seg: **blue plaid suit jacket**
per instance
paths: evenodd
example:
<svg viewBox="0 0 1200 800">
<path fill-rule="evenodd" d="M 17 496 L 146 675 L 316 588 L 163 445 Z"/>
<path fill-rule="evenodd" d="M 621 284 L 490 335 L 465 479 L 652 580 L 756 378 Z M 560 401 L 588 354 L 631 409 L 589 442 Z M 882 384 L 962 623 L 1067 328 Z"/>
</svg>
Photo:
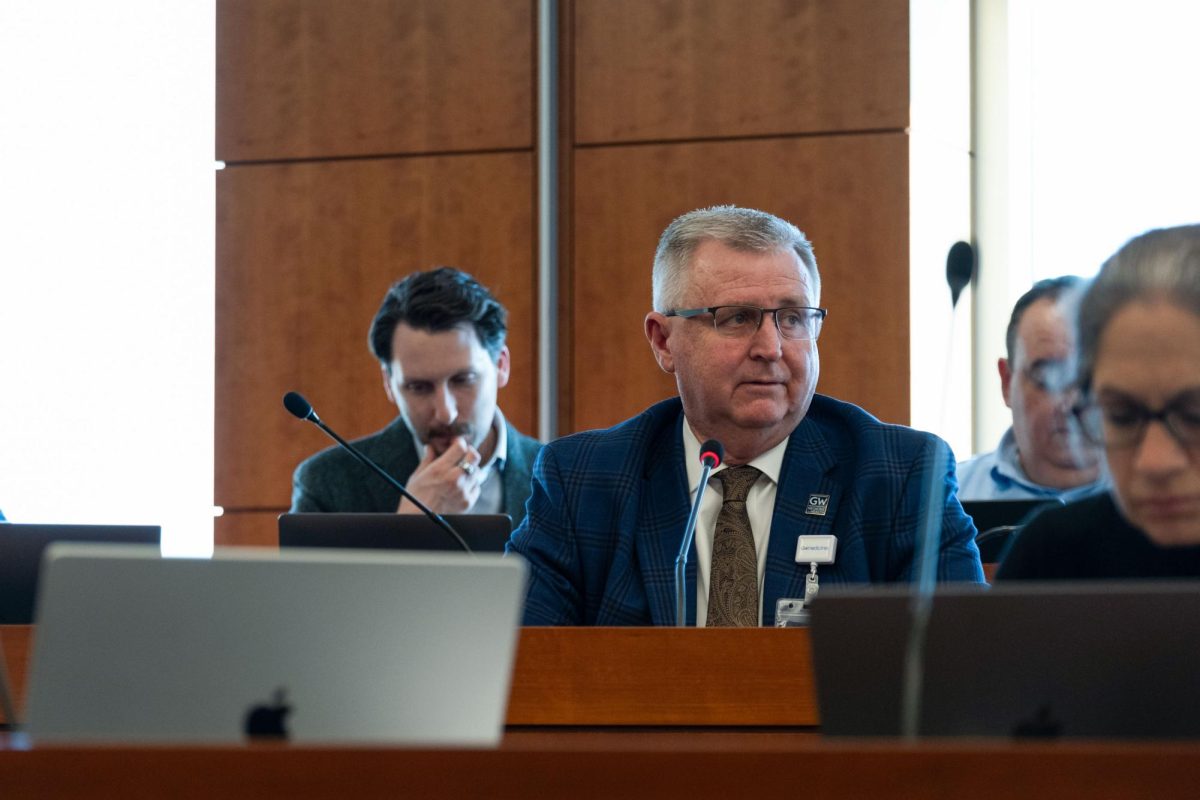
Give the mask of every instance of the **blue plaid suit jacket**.
<svg viewBox="0 0 1200 800">
<path fill-rule="evenodd" d="M 532 567 L 524 619 L 526 625 L 671 625 L 675 623 L 674 565 L 690 508 L 682 439 L 682 405 L 678 398 L 664 401 L 611 429 L 575 434 L 545 445 L 535 463 L 526 517 L 507 547 L 523 556 Z M 832 534 L 838 536 L 837 563 L 820 567 L 821 585 L 907 581 L 911 577 L 927 473 L 940 450 L 941 539 L 937 569 L 938 580 L 983 582 L 974 526 L 956 498 L 955 462 L 946 444 L 931 434 L 883 423 L 856 406 L 816 394 L 807 415 L 790 437 L 782 468 L 767 553 L 763 597 L 763 624 L 773 625 L 776 599 L 803 597 L 807 565 L 794 562 L 797 535 Z M 688 624 L 695 622 L 695 553 L 688 559 Z M 826 516 L 805 514 L 810 494 L 829 495 Z"/>
</svg>

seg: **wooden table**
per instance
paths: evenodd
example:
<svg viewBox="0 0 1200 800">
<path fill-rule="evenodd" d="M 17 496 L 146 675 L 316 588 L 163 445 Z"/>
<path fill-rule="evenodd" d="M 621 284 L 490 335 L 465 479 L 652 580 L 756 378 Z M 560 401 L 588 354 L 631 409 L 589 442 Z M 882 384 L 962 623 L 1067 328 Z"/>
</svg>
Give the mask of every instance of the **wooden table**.
<svg viewBox="0 0 1200 800">
<path fill-rule="evenodd" d="M 386 748 L 316 748 L 292 746 L 202 747 L 40 747 L 30 751 L 0 748 L 0 797 L 30 797 L 310 798 L 418 797 L 423 798 L 685 798 L 799 797 L 820 798 L 970 798 L 974 800 L 997 798 L 1153 798 L 1194 797 L 1200 784 L 1200 744 L 1099 744 L 923 743 L 914 747 L 892 742 L 829 742 L 811 734 L 656 731 L 509 732 L 497 750 L 429 750 Z"/>
<path fill-rule="evenodd" d="M 0 737 L 0 797 L 196 798 L 333 797 L 655 798 L 822 797 L 918 798 L 1141 798 L 1194 797 L 1200 790 L 1200 743 L 933 741 L 830 740 L 818 734 L 807 634 L 805 630 L 531 629 L 522 630 L 506 732 L 500 747 L 492 750 L 264 745 L 206 747 L 42 746 L 25 749 L 19 737 Z M 21 696 L 24 691 L 24 666 L 33 634 L 29 628 L 0 628 L 0 637 Z"/>
<path fill-rule="evenodd" d="M 759 726 L 813 728 L 818 722 L 808 629 L 523 628 L 520 635 L 507 719 L 509 726 Z M 32 626 L 0 626 L 0 643 L 4 646 L 19 705 L 24 699 L 33 632 Z"/>
</svg>

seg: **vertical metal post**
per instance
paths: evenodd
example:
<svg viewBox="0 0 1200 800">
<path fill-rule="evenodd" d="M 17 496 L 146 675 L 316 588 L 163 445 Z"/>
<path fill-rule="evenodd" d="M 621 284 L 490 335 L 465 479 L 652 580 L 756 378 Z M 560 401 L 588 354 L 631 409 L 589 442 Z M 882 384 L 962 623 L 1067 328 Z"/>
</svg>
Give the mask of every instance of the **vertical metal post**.
<svg viewBox="0 0 1200 800">
<path fill-rule="evenodd" d="M 559 199 L 558 194 L 558 0 L 538 0 L 538 61 L 537 76 L 538 98 L 538 254 L 538 436 L 545 442 L 558 436 L 558 276 L 557 272 Z"/>
</svg>

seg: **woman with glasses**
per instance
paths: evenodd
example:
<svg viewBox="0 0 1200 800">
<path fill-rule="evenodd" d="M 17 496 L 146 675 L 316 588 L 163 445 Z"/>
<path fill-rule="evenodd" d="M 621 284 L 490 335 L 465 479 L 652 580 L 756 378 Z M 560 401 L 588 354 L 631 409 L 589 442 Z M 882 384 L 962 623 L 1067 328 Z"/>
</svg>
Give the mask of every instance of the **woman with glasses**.
<svg viewBox="0 0 1200 800">
<path fill-rule="evenodd" d="M 1040 513 L 1019 533 L 996 574 L 997 580 L 1026 579 L 1200 577 L 1200 224 L 1151 231 L 1131 240 L 1106 262 L 1080 303 L 1078 326 L 1078 399 L 1074 410 L 1086 438 L 1103 448 L 1112 482 L 1112 491 Z"/>
</svg>

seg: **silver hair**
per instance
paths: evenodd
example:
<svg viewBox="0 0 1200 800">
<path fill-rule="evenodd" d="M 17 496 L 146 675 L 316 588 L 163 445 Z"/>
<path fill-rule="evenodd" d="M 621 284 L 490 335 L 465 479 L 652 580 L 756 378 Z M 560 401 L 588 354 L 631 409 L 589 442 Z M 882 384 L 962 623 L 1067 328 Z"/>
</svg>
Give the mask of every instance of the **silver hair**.
<svg viewBox="0 0 1200 800">
<path fill-rule="evenodd" d="M 661 312 L 675 309 L 682 300 L 684 277 L 695 249 L 704 241 L 715 240 L 732 249 L 745 252 L 770 252 L 782 249 L 792 249 L 809 271 L 814 295 L 810 302 L 818 305 L 820 296 L 820 278 L 812 246 L 804 234 L 794 225 L 778 217 L 762 211 L 728 205 L 721 205 L 695 210 L 676 218 L 662 233 L 655 255 L 652 274 L 652 300 L 654 310 Z"/>
<path fill-rule="evenodd" d="M 1148 231 L 1130 240 L 1103 264 L 1099 273 L 1087 290 L 1080 304 L 1078 322 L 1078 344 L 1079 350 L 1078 383 L 1085 391 L 1090 389 L 1099 340 L 1112 317 L 1129 302 L 1141 298 L 1165 298 L 1200 317 L 1200 225 L 1187 225 Z"/>
</svg>

